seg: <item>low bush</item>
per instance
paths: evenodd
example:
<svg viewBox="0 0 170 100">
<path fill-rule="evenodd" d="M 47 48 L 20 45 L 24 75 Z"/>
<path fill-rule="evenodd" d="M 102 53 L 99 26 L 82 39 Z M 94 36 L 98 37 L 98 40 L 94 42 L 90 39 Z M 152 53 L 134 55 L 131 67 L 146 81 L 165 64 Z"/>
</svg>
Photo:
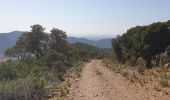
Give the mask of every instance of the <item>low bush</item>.
<svg viewBox="0 0 170 100">
<path fill-rule="evenodd" d="M 35 83 L 33 79 L 28 78 L 26 79 L 21 79 L 14 81 L 15 80 L 10 81 L 12 80 L 2 80 L 0 83 L 0 100 L 34 100 L 38 98 L 41 92 L 40 89 L 37 89 L 38 84 Z"/>
<path fill-rule="evenodd" d="M 54 73 L 50 72 L 46 67 L 41 66 L 41 67 L 37 64 L 32 62 L 32 63 L 29 64 L 18 61 L 8 61 L 0 64 L 0 100 L 37 100 L 38 97 L 42 97 L 40 96 L 39 96 L 44 88 L 46 83 L 54 77 Z"/>
<path fill-rule="evenodd" d="M 169 85 L 168 81 L 168 77 L 166 73 L 165 72 L 161 72 L 160 77 L 160 82 L 159 82 L 162 87 L 168 87 Z"/>
</svg>

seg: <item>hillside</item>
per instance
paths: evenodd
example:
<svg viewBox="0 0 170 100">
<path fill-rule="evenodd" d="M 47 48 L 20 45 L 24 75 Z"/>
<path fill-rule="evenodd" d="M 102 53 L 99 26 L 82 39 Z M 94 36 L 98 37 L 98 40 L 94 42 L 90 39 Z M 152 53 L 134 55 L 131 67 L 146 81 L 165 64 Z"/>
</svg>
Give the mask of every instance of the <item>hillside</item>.
<svg viewBox="0 0 170 100">
<path fill-rule="evenodd" d="M 15 45 L 15 43 L 17 39 L 22 33 L 23 32 L 17 31 L 12 31 L 14 32 L 6 33 L 0 33 L 0 53 L 2 53 L 8 48 L 13 47 L 11 46 Z M 88 44 L 92 45 L 96 47 L 103 48 L 111 48 L 111 39 L 104 39 L 96 41 L 95 40 L 91 40 L 83 38 L 72 37 L 68 37 L 68 42 L 72 44 L 75 43 L 79 42 Z"/>
<path fill-rule="evenodd" d="M 0 53 L 2 53 L 8 48 L 13 47 L 11 46 L 15 45 L 15 43 L 17 39 L 22 33 L 23 32 L 17 31 L 12 31 L 14 32 L 6 33 L 0 33 Z"/>
<path fill-rule="evenodd" d="M 84 38 L 68 37 L 68 42 L 72 44 L 75 43 L 79 42 L 88 44 L 92 45 L 96 47 L 103 48 L 112 48 L 111 45 L 111 38 L 98 40 L 91 40 Z"/>
</svg>

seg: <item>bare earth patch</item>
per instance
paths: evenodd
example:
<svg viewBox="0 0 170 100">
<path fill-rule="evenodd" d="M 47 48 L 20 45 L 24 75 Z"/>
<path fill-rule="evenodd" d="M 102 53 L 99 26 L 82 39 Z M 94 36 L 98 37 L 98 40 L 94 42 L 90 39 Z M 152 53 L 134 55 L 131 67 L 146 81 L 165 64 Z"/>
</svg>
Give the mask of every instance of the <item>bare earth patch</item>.
<svg viewBox="0 0 170 100">
<path fill-rule="evenodd" d="M 170 100 L 170 96 L 168 94 L 166 95 L 161 94 L 161 91 L 160 93 L 155 91 L 154 89 L 150 90 L 149 88 L 147 89 L 137 84 L 132 83 L 128 81 L 122 76 L 119 74 L 117 74 L 112 71 L 108 68 L 104 66 L 101 60 L 93 60 L 85 66 L 82 71 L 81 78 L 74 83 L 71 87 L 70 89 L 70 93 L 65 97 L 62 98 L 62 100 L 64 99 L 65 100 Z M 155 94 L 153 93 L 156 92 Z"/>
</svg>

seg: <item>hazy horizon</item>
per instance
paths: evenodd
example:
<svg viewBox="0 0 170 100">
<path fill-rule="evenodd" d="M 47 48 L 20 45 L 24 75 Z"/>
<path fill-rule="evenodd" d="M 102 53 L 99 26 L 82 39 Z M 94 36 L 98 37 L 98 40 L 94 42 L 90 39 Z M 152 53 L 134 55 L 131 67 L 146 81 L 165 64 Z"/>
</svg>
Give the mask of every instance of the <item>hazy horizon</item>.
<svg viewBox="0 0 170 100">
<path fill-rule="evenodd" d="M 97 36 L 106 38 L 107 37 L 112 37 L 116 34 L 121 34 L 127 31 L 128 29 L 137 25 L 146 25 L 150 24 L 154 22 L 162 21 L 166 21 L 170 19 L 169 10 L 170 6 L 170 1 L 164 0 L 107 0 L 61 0 L 63 1 L 57 0 L 28 0 L 30 1 L 22 0 L 0 0 L 0 7 L 1 5 L 0 14 L 1 12 L 0 20 L 2 24 L 0 26 L 0 33 L 9 32 L 17 30 L 22 31 L 30 31 L 30 25 L 39 24 L 46 28 L 45 32 L 47 32 L 54 27 L 61 29 L 67 32 L 68 36 L 87 37 L 95 37 Z"/>
</svg>

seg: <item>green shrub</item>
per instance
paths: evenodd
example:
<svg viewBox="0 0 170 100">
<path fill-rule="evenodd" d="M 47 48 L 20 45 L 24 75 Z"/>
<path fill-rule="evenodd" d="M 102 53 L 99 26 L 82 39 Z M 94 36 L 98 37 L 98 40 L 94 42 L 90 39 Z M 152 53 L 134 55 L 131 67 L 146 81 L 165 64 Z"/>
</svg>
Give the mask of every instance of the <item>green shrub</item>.
<svg viewBox="0 0 170 100">
<path fill-rule="evenodd" d="M 47 67 L 39 66 L 39 64 L 35 62 L 27 63 L 22 62 L 18 61 L 8 61 L 0 64 L 0 100 L 33 100 L 36 98 L 42 97 L 40 95 L 46 84 L 49 80 L 53 79 L 55 75 L 50 71 L 49 71 Z"/>
<path fill-rule="evenodd" d="M 164 72 L 161 72 L 160 79 L 161 77 L 160 81 L 160 85 L 163 87 L 168 87 L 169 86 L 168 81 L 168 77 L 166 73 L 167 72 L 162 71 Z"/>
<path fill-rule="evenodd" d="M 16 79 L 17 78 L 17 74 L 15 70 L 10 66 L 8 62 L 6 63 L 4 63 L 0 64 L 0 80 L 6 79 L 13 80 L 11 79 Z"/>
<path fill-rule="evenodd" d="M 145 67 L 143 66 L 138 66 L 137 71 L 138 69 L 138 73 L 141 73 L 139 74 L 144 75 Z"/>
<path fill-rule="evenodd" d="M 67 68 L 65 64 L 61 61 L 56 61 L 52 63 L 52 70 L 54 70 L 56 72 L 65 72 Z"/>
<path fill-rule="evenodd" d="M 36 85 L 33 81 L 33 80 L 28 78 L 26 79 L 20 79 L 15 81 L 5 80 L 1 81 L 0 84 L 0 100 L 36 100 L 34 99 L 41 96 L 37 96 L 39 95 L 39 91 L 36 89 Z"/>
<path fill-rule="evenodd" d="M 170 38 L 169 21 L 166 22 L 159 22 L 148 25 L 142 26 L 138 26 L 131 28 L 124 34 L 115 38 L 113 38 L 112 43 L 113 50 L 116 56 L 117 60 L 121 61 L 123 60 L 132 62 L 134 62 L 129 59 L 132 57 L 136 57 L 134 58 L 142 57 L 146 62 L 146 67 L 150 68 L 151 67 L 151 62 L 154 56 L 155 57 L 157 55 L 162 53 L 165 52 L 166 48 L 169 53 L 169 49 L 168 45 L 170 45 Z"/>
</svg>

